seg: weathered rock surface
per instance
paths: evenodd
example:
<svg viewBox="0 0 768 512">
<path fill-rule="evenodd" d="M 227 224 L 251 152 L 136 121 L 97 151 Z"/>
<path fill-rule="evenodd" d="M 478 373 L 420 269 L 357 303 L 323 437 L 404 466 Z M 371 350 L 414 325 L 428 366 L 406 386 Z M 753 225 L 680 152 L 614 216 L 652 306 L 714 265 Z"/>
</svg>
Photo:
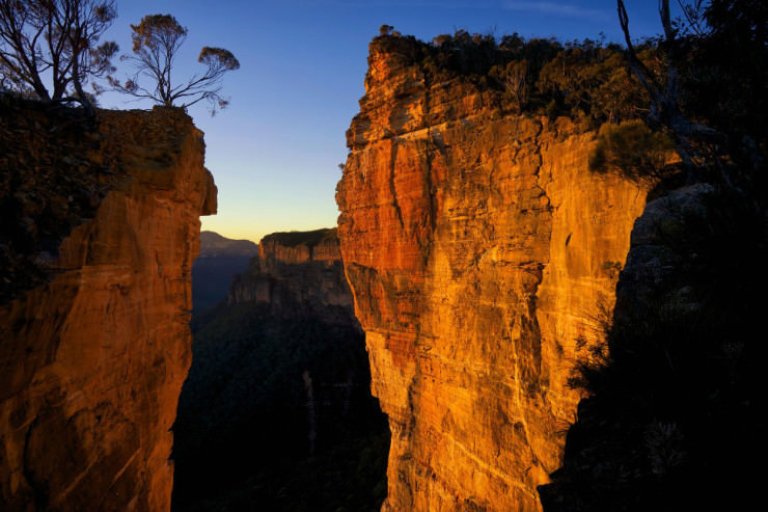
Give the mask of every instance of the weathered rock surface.
<svg viewBox="0 0 768 512">
<path fill-rule="evenodd" d="M 575 365 L 602 336 L 601 319 L 613 309 L 617 276 L 626 258 L 633 224 L 644 208 L 646 189 L 613 174 L 595 175 L 587 168 L 595 134 L 578 130 L 568 119 L 527 118 L 503 110 L 496 91 L 465 76 L 430 84 L 429 75 L 394 45 L 383 46 L 372 44 L 364 99 L 348 133 L 349 155 L 337 194 L 342 255 L 370 356 L 373 390 L 389 420 L 392 435 L 388 471 L 388 496 L 382 510 L 437 510 L 540 511 L 536 489 L 561 462 L 565 431 L 575 416 L 578 393 L 566 385 Z"/>
<path fill-rule="evenodd" d="M 190 363 L 191 267 L 199 246 L 199 216 L 216 212 L 216 190 L 210 173 L 203 166 L 204 150 L 203 135 L 179 110 L 156 109 L 151 112 L 100 112 L 93 136 L 101 141 L 99 152 L 90 154 L 84 165 L 103 166 L 119 177 L 95 209 L 95 217 L 80 224 L 66 237 L 46 265 L 50 280 L 0 307 L 0 510 L 113 510 L 160 511 L 169 509 L 173 476 L 170 428 L 176 415 L 178 396 Z M 72 148 L 36 147 L 37 152 L 63 152 Z"/>
</svg>

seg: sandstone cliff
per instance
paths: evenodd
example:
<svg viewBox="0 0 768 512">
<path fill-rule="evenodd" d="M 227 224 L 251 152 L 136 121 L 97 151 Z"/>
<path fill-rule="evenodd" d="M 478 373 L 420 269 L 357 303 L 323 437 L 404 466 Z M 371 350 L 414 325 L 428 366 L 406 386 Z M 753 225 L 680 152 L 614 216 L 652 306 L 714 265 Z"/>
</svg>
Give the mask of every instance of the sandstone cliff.
<svg viewBox="0 0 768 512">
<path fill-rule="evenodd" d="M 579 395 L 566 384 L 577 361 L 589 356 L 589 347 L 602 339 L 601 319 L 610 314 L 615 298 L 616 281 L 627 254 L 633 223 L 643 210 L 647 189 L 618 175 L 590 173 L 587 162 L 596 137 L 568 120 L 519 115 L 508 109 L 499 91 L 487 86 L 484 80 L 442 70 L 439 81 L 413 54 L 417 41 L 389 36 L 372 42 L 364 99 L 348 133 L 349 155 L 337 193 L 341 247 L 357 315 L 366 334 L 374 392 L 388 417 L 392 436 L 388 469 L 388 496 L 382 510 L 438 510 L 535 511 L 541 509 L 536 489 L 561 462 L 565 430 L 574 419 Z"/>
<path fill-rule="evenodd" d="M 273 316 L 288 319 L 311 318 L 329 324 L 337 324 L 357 328 L 358 324 L 353 313 L 352 298 L 343 273 L 339 243 L 336 229 L 322 229 L 309 232 L 291 232 L 270 234 L 260 241 L 258 257 L 253 259 L 249 270 L 236 278 L 232 285 L 228 299 L 230 304 L 251 302 L 268 306 Z"/>
<path fill-rule="evenodd" d="M 104 174 L 102 193 L 93 199 L 91 218 L 48 217 L 48 222 L 71 223 L 73 228 L 36 263 L 46 277 L 42 283 L 0 306 L 0 508 L 4 510 L 115 510 L 157 511 L 169 509 L 173 476 L 170 427 L 176 415 L 177 399 L 190 363 L 189 311 L 191 307 L 190 271 L 199 244 L 199 216 L 216 212 L 216 190 L 210 173 L 203 167 L 204 138 L 186 115 L 177 110 L 156 109 L 151 112 L 99 112 L 95 124 L 81 128 L 84 139 L 65 145 L 54 144 L 53 135 L 56 131 L 77 132 L 72 125 L 47 124 L 46 117 L 30 116 L 28 134 L 8 133 L 2 144 L 20 148 L 3 164 L 19 178 L 9 185 L 40 180 L 25 191 L 45 197 L 46 177 L 65 180 L 75 177 L 45 163 L 62 159 L 79 162 L 80 174 Z"/>
</svg>

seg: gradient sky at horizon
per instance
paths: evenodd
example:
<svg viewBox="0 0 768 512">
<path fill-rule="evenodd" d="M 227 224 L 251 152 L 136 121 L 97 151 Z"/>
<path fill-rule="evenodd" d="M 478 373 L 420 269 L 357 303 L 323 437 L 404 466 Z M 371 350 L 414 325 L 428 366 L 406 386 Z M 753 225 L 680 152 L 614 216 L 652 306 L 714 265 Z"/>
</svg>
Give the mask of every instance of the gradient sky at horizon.
<svg viewBox="0 0 768 512">
<path fill-rule="evenodd" d="M 187 76 L 203 67 L 195 62 L 201 46 L 219 46 L 231 50 L 241 62 L 241 69 L 224 76 L 223 96 L 231 98 L 231 106 L 212 118 L 202 104 L 189 109 L 198 127 L 206 133 L 206 166 L 213 172 L 219 189 L 219 215 L 203 218 L 203 227 L 231 238 L 257 240 L 274 231 L 305 230 L 335 226 L 338 213 L 334 198 L 336 184 L 341 174 L 338 164 L 346 160 L 345 133 L 363 95 L 368 44 L 383 23 L 393 25 L 398 31 L 426 40 L 458 29 L 500 35 L 516 32 L 526 37 L 555 37 L 562 40 L 605 37 L 610 41 L 621 41 L 614 0 L 234 0 L 118 0 L 118 17 L 105 38 L 117 41 L 124 53 L 130 50 L 130 23 L 136 23 L 146 14 L 173 14 L 190 32 L 175 64 L 175 76 Z M 659 32 L 656 2 L 645 0 L 627 0 L 634 37 L 652 36 Z M 112 92 L 100 97 L 101 105 L 108 108 L 148 108 L 147 102 L 135 102 Z M 131 72 L 129 63 L 118 63 L 117 77 L 126 78 Z"/>
</svg>

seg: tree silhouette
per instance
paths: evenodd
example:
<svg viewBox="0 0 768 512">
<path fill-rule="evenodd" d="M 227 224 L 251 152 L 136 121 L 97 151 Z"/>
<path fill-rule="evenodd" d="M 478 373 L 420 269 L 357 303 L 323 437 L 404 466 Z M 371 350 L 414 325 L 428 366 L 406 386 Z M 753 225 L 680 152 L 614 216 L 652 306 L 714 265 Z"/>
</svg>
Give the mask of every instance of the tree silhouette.
<svg viewBox="0 0 768 512">
<path fill-rule="evenodd" d="M 82 87 L 89 79 L 112 72 L 111 58 L 119 50 L 115 42 L 106 42 L 99 46 L 95 45 L 117 15 L 113 0 L 0 0 L 0 82 L 4 88 L 31 95 L 47 102 L 76 101 L 91 109 L 91 101 Z M 100 91 L 94 86 L 95 93 Z"/>
<path fill-rule="evenodd" d="M 146 15 L 138 25 L 131 25 L 132 33 L 132 55 L 123 57 L 136 63 L 137 71 L 134 77 L 122 82 L 110 76 L 110 82 L 117 90 L 136 97 L 149 99 L 167 107 L 178 106 L 185 108 L 204 100 L 211 102 L 212 112 L 227 106 L 228 102 L 219 95 L 222 77 L 226 72 L 239 69 L 240 64 L 233 54 L 226 49 L 213 47 L 203 47 L 197 61 L 208 67 L 204 73 L 195 75 L 179 85 L 175 85 L 172 78 L 174 60 L 187 35 L 187 28 L 180 25 L 176 18 L 167 14 Z M 140 84 L 141 77 L 150 81 L 152 85 L 146 87 Z"/>
<path fill-rule="evenodd" d="M 715 0 L 708 2 L 702 0 L 678 1 L 684 16 L 681 20 L 672 18 L 669 0 L 659 0 L 659 12 L 664 34 L 659 43 L 664 67 L 660 75 L 651 70 L 639 59 L 631 37 L 628 12 L 623 0 L 616 0 L 620 24 L 625 39 L 630 70 L 647 91 L 651 101 L 648 122 L 651 127 L 666 131 L 674 141 L 678 153 L 689 170 L 713 166 L 726 186 L 740 188 L 751 185 L 743 181 L 761 174 L 766 161 L 762 149 L 766 135 L 764 125 L 766 70 L 768 66 L 768 4 L 762 0 Z M 739 160 L 742 169 L 729 168 L 726 163 Z"/>
</svg>

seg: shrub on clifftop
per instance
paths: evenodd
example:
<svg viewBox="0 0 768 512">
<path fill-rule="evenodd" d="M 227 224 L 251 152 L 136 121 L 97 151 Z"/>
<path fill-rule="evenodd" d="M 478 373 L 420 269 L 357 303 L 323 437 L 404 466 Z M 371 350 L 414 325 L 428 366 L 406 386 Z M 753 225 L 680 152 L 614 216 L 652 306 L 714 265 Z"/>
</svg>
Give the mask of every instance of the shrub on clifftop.
<svg viewBox="0 0 768 512">
<path fill-rule="evenodd" d="M 590 158 L 589 165 L 591 170 L 595 172 L 606 172 L 616 169 L 632 179 L 639 179 L 643 177 L 660 177 L 674 150 L 672 142 L 664 133 L 651 131 L 643 121 L 636 119 L 616 124 L 606 123 L 600 128 L 598 136 L 598 143 Z"/>
</svg>

